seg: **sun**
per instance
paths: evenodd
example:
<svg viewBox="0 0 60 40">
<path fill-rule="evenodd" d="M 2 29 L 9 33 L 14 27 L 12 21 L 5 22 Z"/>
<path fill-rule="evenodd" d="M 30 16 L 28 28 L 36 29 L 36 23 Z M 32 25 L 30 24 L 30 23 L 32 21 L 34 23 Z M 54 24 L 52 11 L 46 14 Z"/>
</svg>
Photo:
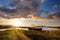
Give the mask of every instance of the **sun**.
<svg viewBox="0 0 60 40">
<path fill-rule="evenodd" d="M 12 25 L 16 27 L 23 26 L 22 21 L 21 23 L 20 19 L 12 19 L 11 22 Z"/>
<path fill-rule="evenodd" d="M 17 21 L 14 20 L 12 23 L 14 26 L 21 26 L 21 22 Z"/>
</svg>

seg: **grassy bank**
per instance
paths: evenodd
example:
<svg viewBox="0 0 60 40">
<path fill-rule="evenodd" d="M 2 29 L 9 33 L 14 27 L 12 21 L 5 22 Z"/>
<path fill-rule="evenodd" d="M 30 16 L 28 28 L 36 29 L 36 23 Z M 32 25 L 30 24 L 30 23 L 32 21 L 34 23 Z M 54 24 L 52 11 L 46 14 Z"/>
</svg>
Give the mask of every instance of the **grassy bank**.
<svg viewBox="0 0 60 40">
<path fill-rule="evenodd" d="M 37 31 L 32 30 L 28 31 L 23 31 L 23 35 L 24 33 L 25 35 L 26 36 L 32 40 L 60 40 L 60 31 Z M 11 31 L 0 31 L 0 40 L 12 40 L 11 33 L 10 35 Z M 19 32 L 20 34 L 20 29 Z M 20 39 L 18 36 L 17 37 Z"/>
</svg>

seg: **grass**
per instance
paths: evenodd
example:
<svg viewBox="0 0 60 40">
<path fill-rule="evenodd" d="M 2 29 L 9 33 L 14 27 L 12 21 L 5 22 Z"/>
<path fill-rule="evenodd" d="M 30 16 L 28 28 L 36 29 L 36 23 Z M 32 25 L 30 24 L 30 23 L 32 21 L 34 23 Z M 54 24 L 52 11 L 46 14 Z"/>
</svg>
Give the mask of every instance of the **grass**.
<svg viewBox="0 0 60 40">
<path fill-rule="evenodd" d="M 0 40 L 11 40 L 10 31 L 0 31 Z"/>
<path fill-rule="evenodd" d="M 28 31 L 22 31 L 23 33 L 24 34 L 29 38 L 32 40 L 60 40 L 60 30 L 58 31 L 39 31 L 32 30 Z M 2 31 L 4 32 L 0 31 L 0 40 L 12 40 L 12 38 L 10 34 L 11 31 Z M 19 36 L 18 38 L 20 39 Z M 20 33 L 20 30 L 19 31 Z"/>
<path fill-rule="evenodd" d="M 31 30 L 33 31 L 27 31 L 23 33 L 34 40 L 60 40 L 60 33 L 59 35 L 60 31 L 37 31 Z"/>
</svg>

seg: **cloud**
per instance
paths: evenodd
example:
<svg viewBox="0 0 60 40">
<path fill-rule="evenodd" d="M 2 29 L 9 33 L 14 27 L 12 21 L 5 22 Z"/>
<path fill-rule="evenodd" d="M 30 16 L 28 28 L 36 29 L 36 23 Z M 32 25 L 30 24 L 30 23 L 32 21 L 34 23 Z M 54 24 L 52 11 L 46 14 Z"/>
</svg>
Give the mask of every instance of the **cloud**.
<svg viewBox="0 0 60 40">
<path fill-rule="evenodd" d="M 1 14 L 0 12 L 1 15 L 0 16 L 4 18 L 25 18 L 33 20 L 42 20 L 47 19 L 45 20 L 50 19 L 56 19 L 60 18 L 60 13 L 56 13 L 54 10 L 54 13 L 50 13 L 47 11 L 41 10 L 39 9 L 40 3 L 40 2 L 43 3 L 45 1 L 43 0 L 29 0 L 31 1 L 24 0 L 20 1 L 22 0 L 11 0 L 10 4 L 11 3 L 10 5 L 9 3 L 9 5 L 5 7 L 5 6 L 2 7 L 1 5 L 0 10 Z M 46 14 L 46 18 L 45 16 L 43 17 L 41 17 L 41 14 L 44 14 L 42 15 Z M 56 5 L 52 8 L 57 7 Z M 1 10 L 1 8 L 2 8 L 2 9 Z"/>
<path fill-rule="evenodd" d="M 7 15 L 10 15 L 9 17 L 11 16 L 11 17 L 13 16 L 13 17 L 19 17 L 20 16 L 20 17 L 25 17 L 32 13 L 34 15 L 38 13 L 35 13 L 36 10 L 38 11 L 38 8 L 40 4 L 39 4 L 40 2 L 38 0 L 30 0 L 31 1 L 23 0 L 22 2 L 21 0 L 11 0 L 10 4 L 7 6 L 5 7 L 4 5 L 3 7 L 0 7 L 0 11 L 6 13 Z M 11 15 L 13 15 L 11 16 Z M 2 13 L 1 13 L 2 14 Z"/>
<path fill-rule="evenodd" d="M 40 0 L 41 3 L 44 3 L 45 0 Z"/>
<path fill-rule="evenodd" d="M 59 19 L 60 17 L 60 12 L 56 12 L 47 16 L 49 17 L 47 18 L 54 19 Z"/>
<path fill-rule="evenodd" d="M 38 6 L 39 8 L 39 0 L 29 0 L 31 1 L 23 0 L 24 1 L 18 0 L 11 0 L 8 5 L 8 6 L 5 4 L 2 6 L 0 8 L 3 8 L 0 10 L 8 10 L 6 11 L 11 10 L 12 10 L 14 9 L 12 8 L 21 10 L 23 9 L 24 10 L 30 10 L 28 11 L 32 10 L 31 11 L 37 8 Z M 2 4 L 1 3 L 1 5 L 2 5 Z M 7 6 L 4 6 L 5 5 Z M 15 7 L 16 7 L 17 8 L 15 8 Z"/>
</svg>

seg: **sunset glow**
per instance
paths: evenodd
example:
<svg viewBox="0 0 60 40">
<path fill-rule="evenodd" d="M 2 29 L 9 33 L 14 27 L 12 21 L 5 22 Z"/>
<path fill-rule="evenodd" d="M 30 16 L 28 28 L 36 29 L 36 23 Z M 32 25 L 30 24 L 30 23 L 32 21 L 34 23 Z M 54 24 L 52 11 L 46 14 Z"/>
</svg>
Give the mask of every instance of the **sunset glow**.
<svg viewBox="0 0 60 40">
<path fill-rule="evenodd" d="M 22 22 L 18 19 L 12 19 L 11 22 L 12 25 L 16 27 L 23 26 Z"/>
<path fill-rule="evenodd" d="M 60 0 L 0 0 L 0 40 L 50 40 L 48 39 L 53 40 L 60 40 Z"/>
</svg>

